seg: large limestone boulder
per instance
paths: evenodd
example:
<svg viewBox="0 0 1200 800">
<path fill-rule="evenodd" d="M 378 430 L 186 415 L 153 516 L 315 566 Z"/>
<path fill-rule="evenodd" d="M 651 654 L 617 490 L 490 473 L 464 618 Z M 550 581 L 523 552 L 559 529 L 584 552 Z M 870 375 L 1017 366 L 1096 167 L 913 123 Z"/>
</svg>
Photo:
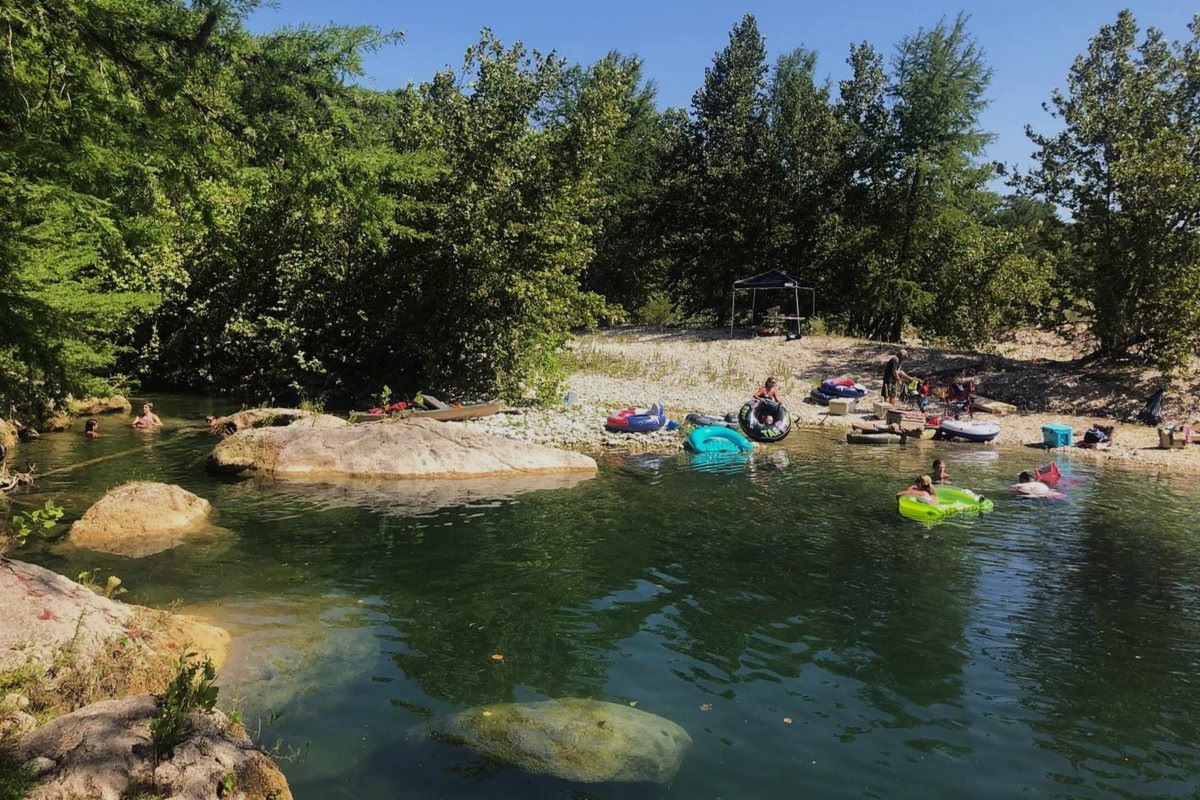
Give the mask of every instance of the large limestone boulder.
<svg viewBox="0 0 1200 800">
<path fill-rule="evenodd" d="M 132 406 L 128 399 L 119 395 L 114 395 L 109 397 L 91 398 L 85 398 L 72 401 L 68 404 L 67 409 L 70 413 L 76 416 L 94 416 L 104 414 L 131 414 Z"/>
<path fill-rule="evenodd" d="M 218 444 L 210 458 L 210 467 L 216 472 L 230 474 L 259 474 L 296 479 L 365 478 L 389 480 L 402 479 L 452 479 L 549 474 L 595 474 L 596 462 L 583 454 L 503 438 L 459 424 L 413 419 L 396 422 L 370 423 L 332 429 L 270 428 L 239 432 Z"/>
<path fill-rule="evenodd" d="M 316 414 L 300 409 L 278 408 L 258 408 L 245 410 L 212 420 L 209 427 L 212 432 L 222 435 L 228 435 L 244 430 L 263 427 L 285 427 L 292 426 L 310 428 L 331 428 L 346 427 L 350 423 L 346 420 L 329 414 Z"/>
<path fill-rule="evenodd" d="M 520 767 L 529 772 L 552 775 L 566 780 L 582 782 L 646 781 L 668 783 L 679 769 L 685 750 L 693 741 L 684 729 L 672 721 L 628 706 L 592 700 L 570 698 L 530 703 L 492 705 L 473 708 L 432 724 L 430 731 L 435 738 L 469 748 L 489 758 Z"/>
<path fill-rule="evenodd" d="M 83 703 L 139 692 L 161 690 L 170 676 L 172 665 L 184 649 L 209 655 L 218 666 L 224 659 L 229 643 L 229 634 L 196 618 L 124 603 L 105 597 L 72 580 L 35 565 L 0 557 L 0 673 L 22 674 L 24 683 L 17 687 L 35 701 L 35 712 L 70 710 Z"/>
<path fill-rule="evenodd" d="M 134 481 L 111 490 L 71 526 L 68 541 L 78 546 L 110 553 L 138 557 L 153 554 L 181 544 L 186 535 L 205 527 L 212 510 L 208 501 L 177 486 L 163 483 Z"/>
<path fill-rule="evenodd" d="M 40 775 L 27 800 L 61 800 L 65 798 L 88 798 L 92 800 L 121 800 L 137 796 L 150 796 L 167 800 L 289 800 L 292 796 L 285 778 L 273 761 L 253 745 L 242 730 L 219 711 L 191 713 L 192 734 L 170 756 L 155 762 L 149 734 L 149 724 L 161 711 L 156 697 L 146 694 L 93 704 L 51 721 L 24 738 L 17 753 Z"/>
</svg>

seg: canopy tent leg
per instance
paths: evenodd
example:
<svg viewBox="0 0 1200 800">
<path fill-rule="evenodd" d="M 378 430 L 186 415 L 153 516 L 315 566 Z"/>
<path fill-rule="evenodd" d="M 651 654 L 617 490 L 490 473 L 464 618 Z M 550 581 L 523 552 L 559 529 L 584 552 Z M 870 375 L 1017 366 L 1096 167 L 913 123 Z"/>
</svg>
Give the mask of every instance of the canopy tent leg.
<svg viewBox="0 0 1200 800">
<path fill-rule="evenodd" d="M 736 288 L 735 286 L 731 294 L 731 305 L 730 328 L 730 339 L 732 340 L 734 336 L 735 313 L 736 309 Z"/>
<path fill-rule="evenodd" d="M 753 330 L 756 323 L 756 307 L 757 293 L 758 289 L 752 289 L 752 308 L 751 321 L 752 333 L 753 335 Z"/>
<path fill-rule="evenodd" d="M 799 288 L 794 288 L 794 294 L 796 313 L 796 332 L 798 338 L 800 335 L 800 317 L 799 294 Z"/>
</svg>

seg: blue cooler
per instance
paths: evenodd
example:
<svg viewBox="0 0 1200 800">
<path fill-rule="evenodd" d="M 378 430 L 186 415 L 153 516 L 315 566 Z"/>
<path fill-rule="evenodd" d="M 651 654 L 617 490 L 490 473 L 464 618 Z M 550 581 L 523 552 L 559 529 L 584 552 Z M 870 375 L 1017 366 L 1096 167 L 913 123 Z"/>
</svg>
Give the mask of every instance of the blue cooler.
<svg viewBox="0 0 1200 800">
<path fill-rule="evenodd" d="M 1058 424 L 1049 424 L 1042 427 L 1043 435 L 1043 442 L 1045 447 L 1049 448 L 1072 447 L 1073 431 L 1070 426 Z"/>
</svg>

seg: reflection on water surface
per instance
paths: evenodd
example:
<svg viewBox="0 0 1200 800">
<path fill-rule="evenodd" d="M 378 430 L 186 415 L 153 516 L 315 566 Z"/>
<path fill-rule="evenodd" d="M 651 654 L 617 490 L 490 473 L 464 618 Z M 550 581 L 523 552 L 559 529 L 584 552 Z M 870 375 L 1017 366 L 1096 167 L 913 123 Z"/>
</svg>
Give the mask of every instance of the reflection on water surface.
<svg viewBox="0 0 1200 800">
<path fill-rule="evenodd" d="M 219 481 L 201 468 L 213 440 L 180 430 L 214 409 L 189 398 L 158 398 L 169 428 L 151 437 L 102 421 L 108 438 L 90 443 L 77 435 L 48 436 L 21 452 L 46 470 L 112 453 L 119 457 L 45 477 L 30 503 L 54 495 L 74 518 L 111 486 L 136 477 L 176 482 L 210 500 L 228 536 L 133 560 L 56 546 L 28 556 L 69 576 L 96 567 L 122 576 L 134 602 L 196 606 L 237 636 L 225 687 L 254 716 L 282 712 L 266 738 L 308 748 L 305 760 L 284 766 L 298 798 L 497 797 L 889 797 L 1193 797 L 1200 788 L 1200 596 L 1200 498 L 1196 481 L 1074 466 L 1065 503 L 1036 503 L 1008 497 L 1004 488 L 1038 456 L 951 445 L 850 449 L 831 434 L 797 432 L 786 444 L 734 463 L 694 463 L 687 455 L 601 457 L 601 475 L 573 486 L 523 494 L 494 490 L 464 496 L 388 494 L 387 487 L 321 489 Z M 682 725 L 695 740 L 671 785 L 578 785 L 484 763 L 466 751 L 406 735 L 415 725 L 477 705 L 563 697 L 630 703 Z M 897 516 L 891 494 L 936 457 L 948 458 L 956 480 L 997 500 L 989 516 L 954 518 L 929 530 Z"/>
</svg>

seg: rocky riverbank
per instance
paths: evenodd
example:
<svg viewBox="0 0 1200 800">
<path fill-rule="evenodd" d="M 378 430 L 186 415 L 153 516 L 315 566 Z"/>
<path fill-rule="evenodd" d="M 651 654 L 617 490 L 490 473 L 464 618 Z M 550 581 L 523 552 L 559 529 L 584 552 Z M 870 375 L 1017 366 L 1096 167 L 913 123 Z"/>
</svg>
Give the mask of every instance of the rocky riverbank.
<svg viewBox="0 0 1200 800">
<path fill-rule="evenodd" d="M 31 800 L 147 796 L 202 800 L 214 797 L 285 800 L 291 796 L 280 769 L 220 712 L 193 711 L 187 734 L 166 759 L 152 756 L 149 727 L 161 708 L 155 694 L 166 689 L 182 653 L 197 653 L 220 665 L 229 646 L 229 634 L 197 618 L 118 602 L 105 594 L 35 565 L 0 557 L 0 688 L 0 768 L 17 770 Z"/>
<path fill-rule="evenodd" d="M 775 375 L 796 427 L 842 433 L 855 424 L 874 425 L 869 401 L 878 398 L 882 364 L 896 346 L 841 337 L 809 336 L 790 342 L 779 338 L 729 339 L 727 331 L 666 331 L 623 328 L 580 337 L 568 355 L 573 368 L 565 387 L 571 403 L 550 409 L 528 409 L 472 421 L 469 425 L 514 439 L 584 450 L 617 449 L 670 452 L 682 447 L 683 433 L 663 430 L 652 434 L 621 434 L 604 431 L 604 418 L 622 408 L 663 403 L 670 418 L 681 422 L 689 411 L 718 415 L 737 410 L 768 375 Z M 1114 445 L 1108 450 L 1069 449 L 1070 457 L 1165 471 L 1200 472 L 1200 446 L 1168 450 L 1158 449 L 1158 429 L 1130 422 L 1155 383 L 1155 376 L 1081 368 L 1079 354 L 1060 341 L 1036 348 L 1014 342 L 1001 354 L 968 353 L 910 345 L 912 373 L 943 382 L 958 377 L 970 377 L 985 395 L 1014 404 L 1018 412 L 1000 416 L 978 413 L 976 419 L 998 422 L 1002 431 L 993 444 L 974 446 L 1038 448 L 1042 442 L 1042 426 L 1051 423 L 1071 425 L 1078 437 L 1094 423 L 1114 426 Z M 806 397 L 823 379 L 846 374 L 856 377 L 872 390 L 857 414 L 835 416 Z M 1200 416 L 1199 401 L 1185 389 L 1171 396 L 1166 408 L 1169 421 L 1184 422 Z"/>
</svg>

